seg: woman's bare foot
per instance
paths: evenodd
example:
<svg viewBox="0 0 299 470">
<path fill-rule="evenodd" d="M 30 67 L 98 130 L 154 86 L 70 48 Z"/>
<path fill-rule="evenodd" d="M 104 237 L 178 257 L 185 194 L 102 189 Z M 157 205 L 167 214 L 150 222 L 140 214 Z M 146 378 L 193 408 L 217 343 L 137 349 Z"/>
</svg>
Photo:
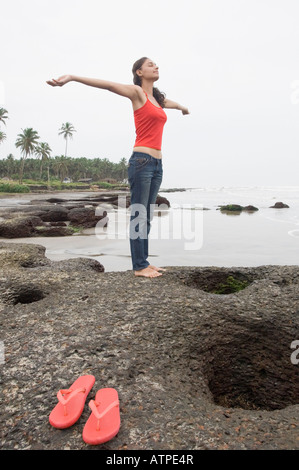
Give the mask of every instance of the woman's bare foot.
<svg viewBox="0 0 299 470">
<path fill-rule="evenodd" d="M 166 271 L 166 269 L 158 267 L 152 266 L 154 265 L 151 265 L 147 266 L 156 271 Z"/>
<path fill-rule="evenodd" d="M 157 277 L 163 275 L 157 271 L 153 269 L 149 266 L 146 267 L 146 268 L 139 270 L 135 271 L 135 275 L 137 276 L 150 277 Z"/>
</svg>

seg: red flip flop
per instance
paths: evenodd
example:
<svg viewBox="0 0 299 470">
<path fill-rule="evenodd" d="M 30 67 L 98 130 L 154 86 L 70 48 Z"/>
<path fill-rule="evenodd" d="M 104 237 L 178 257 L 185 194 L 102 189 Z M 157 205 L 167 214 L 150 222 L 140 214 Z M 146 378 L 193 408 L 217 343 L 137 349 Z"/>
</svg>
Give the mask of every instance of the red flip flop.
<svg viewBox="0 0 299 470">
<path fill-rule="evenodd" d="M 50 424 L 55 428 L 62 429 L 72 426 L 80 417 L 83 411 L 86 399 L 95 382 L 95 377 L 91 375 L 85 375 L 80 377 L 73 383 L 69 389 L 65 390 L 59 390 L 57 397 L 59 402 L 55 407 L 50 414 L 49 419 Z"/>
<path fill-rule="evenodd" d="M 91 400 L 89 403 L 92 413 L 88 419 L 83 430 L 83 440 L 88 444 L 95 445 L 107 442 L 117 435 L 120 427 L 120 418 L 118 392 L 112 388 L 103 388 L 97 392 L 95 400 Z"/>
</svg>

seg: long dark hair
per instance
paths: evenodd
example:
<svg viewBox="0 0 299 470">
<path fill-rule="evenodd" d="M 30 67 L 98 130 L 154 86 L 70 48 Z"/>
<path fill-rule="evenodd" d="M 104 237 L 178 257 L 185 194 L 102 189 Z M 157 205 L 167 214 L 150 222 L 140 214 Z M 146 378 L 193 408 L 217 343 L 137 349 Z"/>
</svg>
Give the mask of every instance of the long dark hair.
<svg viewBox="0 0 299 470">
<path fill-rule="evenodd" d="M 142 66 L 144 62 L 149 58 L 145 57 L 142 57 L 141 59 L 137 60 L 134 64 L 132 69 L 133 77 L 133 83 L 141 87 L 142 83 L 142 82 L 141 78 L 137 75 L 137 70 L 139 70 Z M 153 86 L 153 95 L 156 100 L 162 108 L 165 106 L 164 102 L 166 95 L 157 88 Z"/>
</svg>

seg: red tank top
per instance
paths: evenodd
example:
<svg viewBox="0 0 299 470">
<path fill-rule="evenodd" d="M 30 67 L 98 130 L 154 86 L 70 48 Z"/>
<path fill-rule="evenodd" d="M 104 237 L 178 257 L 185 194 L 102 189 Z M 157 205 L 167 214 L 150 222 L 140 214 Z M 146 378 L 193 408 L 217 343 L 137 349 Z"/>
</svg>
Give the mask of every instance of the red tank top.
<svg viewBox="0 0 299 470">
<path fill-rule="evenodd" d="M 147 100 L 145 104 L 140 108 L 134 111 L 134 116 L 136 132 L 136 139 L 134 147 L 141 146 L 161 150 L 163 129 L 166 122 L 167 118 L 166 114 L 161 106 L 156 106 L 149 100 L 148 95 L 144 92 L 146 94 Z"/>
</svg>

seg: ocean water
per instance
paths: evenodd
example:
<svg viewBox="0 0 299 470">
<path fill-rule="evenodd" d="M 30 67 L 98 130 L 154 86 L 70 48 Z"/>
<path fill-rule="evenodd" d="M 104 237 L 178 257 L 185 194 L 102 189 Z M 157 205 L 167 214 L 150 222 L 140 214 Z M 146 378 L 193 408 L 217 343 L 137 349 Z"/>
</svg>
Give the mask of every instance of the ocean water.
<svg viewBox="0 0 299 470">
<path fill-rule="evenodd" d="M 266 209 L 273 205 L 277 202 L 281 201 L 287 204 L 292 208 L 298 210 L 299 206 L 299 186 L 276 186 L 274 187 L 222 187 L 194 188 L 188 189 L 184 192 L 166 193 L 161 193 L 174 203 L 183 203 L 195 205 L 202 204 L 206 207 L 212 208 L 216 208 L 220 205 L 231 204 L 239 204 L 245 206 L 250 204 L 262 209 Z"/>
<path fill-rule="evenodd" d="M 185 207 L 189 205 L 194 208 L 201 206 L 207 209 L 202 211 L 203 238 L 201 249 L 188 252 L 184 249 L 184 257 L 179 256 L 182 265 L 182 258 L 185 258 L 185 264 L 203 265 L 226 266 L 255 266 L 267 264 L 290 265 L 299 265 L 299 186 L 287 187 L 221 187 L 191 189 L 181 193 L 164 193 L 171 203 L 172 207 L 181 206 Z M 245 212 L 225 214 L 218 209 L 220 205 L 227 204 L 252 205 L 260 209 L 252 213 Z M 277 202 L 283 202 L 290 208 L 278 209 L 270 208 Z"/>
<path fill-rule="evenodd" d="M 299 265 L 299 186 L 287 186 L 283 187 L 221 187 L 195 188 L 174 192 L 162 192 L 158 194 L 167 198 L 171 205 L 170 209 L 156 207 L 153 218 L 149 244 L 150 248 L 149 262 L 157 266 L 256 266 L 269 264 L 274 265 Z M 46 247 L 46 256 L 53 260 L 57 260 L 78 257 L 86 257 L 96 259 L 104 265 L 106 272 L 132 269 L 128 234 L 129 210 L 108 211 L 109 221 L 107 230 L 101 227 L 85 230 L 83 234 L 70 237 L 41 238 L 32 238 L 12 240 L 0 239 L 9 243 L 21 242 L 42 244 Z M 252 205 L 260 209 L 254 213 L 224 214 L 217 207 L 226 204 Z M 0 205 L 12 205 L 24 203 L 24 197 L 0 199 Z M 277 202 L 283 202 L 290 208 L 278 209 L 270 208 Z M 59 193 L 56 197 L 64 197 L 66 193 Z M 79 193 L 72 193 L 72 198 L 78 197 Z M 41 199 L 41 195 L 36 195 L 33 199 Z M 27 194 L 25 199 L 32 198 Z"/>
</svg>

